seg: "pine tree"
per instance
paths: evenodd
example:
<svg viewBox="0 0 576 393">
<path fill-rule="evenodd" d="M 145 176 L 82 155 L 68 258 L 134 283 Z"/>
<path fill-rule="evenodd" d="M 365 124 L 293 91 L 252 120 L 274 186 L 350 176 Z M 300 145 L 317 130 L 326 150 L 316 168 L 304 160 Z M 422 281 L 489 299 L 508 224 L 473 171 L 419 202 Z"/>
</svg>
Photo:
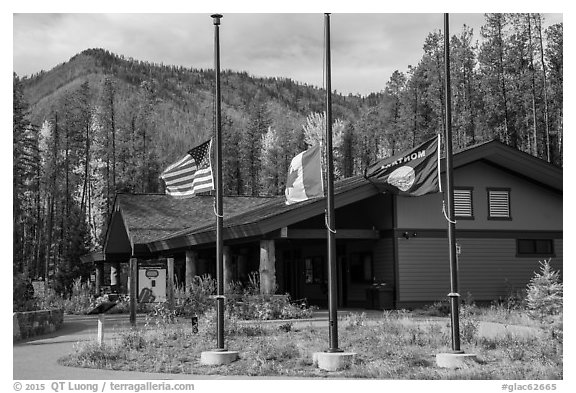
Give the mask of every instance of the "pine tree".
<svg viewBox="0 0 576 393">
<path fill-rule="evenodd" d="M 271 125 L 269 113 L 265 103 L 258 97 L 256 97 L 253 104 L 250 109 L 250 119 L 247 126 L 243 131 L 239 146 L 241 161 L 240 167 L 243 175 L 244 193 L 254 196 L 260 195 L 260 175 L 261 165 L 260 160 L 262 135 L 266 133 Z"/>
<path fill-rule="evenodd" d="M 37 247 L 36 243 L 40 230 L 37 225 L 37 211 L 39 207 L 38 192 L 40 159 L 39 154 L 39 128 L 28 121 L 28 106 L 24 99 L 22 85 L 17 75 L 13 73 L 13 237 L 14 241 L 13 260 L 13 273 L 22 272 L 27 276 L 33 275 L 37 262 Z"/>
<path fill-rule="evenodd" d="M 557 147 L 551 150 L 551 161 L 557 165 L 562 165 L 563 157 L 563 60 L 563 24 L 556 24 L 546 29 L 545 33 L 546 37 L 547 45 L 545 52 L 545 59 L 548 66 L 549 74 L 549 100 L 550 104 L 549 109 L 549 115 L 551 144 Z"/>
<path fill-rule="evenodd" d="M 563 297 L 563 285 L 560 280 L 560 276 L 559 272 L 552 269 L 550 264 L 551 260 L 540 261 L 540 272 L 535 272 L 527 287 L 527 306 L 531 316 L 544 322 L 548 317 L 562 313 Z"/>
<path fill-rule="evenodd" d="M 482 81 L 481 86 L 486 117 L 484 117 L 486 133 L 492 136 L 493 130 L 497 130 L 496 136 L 505 143 L 517 148 L 518 139 L 511 116 L 510 99 L 510 90 L 509 73 L 512 68 L 508 64 L 509 56 L 507 52 L 505 32 L 509 22 L 506 14 L 486 14 L 486 23 L 481 29 L 481 35 L 484 40 L 480 48 L 479 57 L 479 68 Z"/>
</svg>

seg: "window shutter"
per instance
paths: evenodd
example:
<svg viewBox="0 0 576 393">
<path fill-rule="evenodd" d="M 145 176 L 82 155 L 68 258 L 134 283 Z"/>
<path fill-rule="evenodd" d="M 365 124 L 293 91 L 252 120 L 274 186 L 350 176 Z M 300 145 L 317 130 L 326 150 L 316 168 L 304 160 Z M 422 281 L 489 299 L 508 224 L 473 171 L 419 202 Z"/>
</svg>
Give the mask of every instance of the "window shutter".
<svg viewBox="0 0 576 393">
<path fill-rule="evenodd" d="M 472 200 L 472 190 L 454 189 L 454 213 L 456 217 L 473 217 Z"/>
<path fill-rule="evenodd" d="M 509 190 L 489 190 L 489 214 L 491 218 L 510 218 L 510 205 Z"/>
</svg>

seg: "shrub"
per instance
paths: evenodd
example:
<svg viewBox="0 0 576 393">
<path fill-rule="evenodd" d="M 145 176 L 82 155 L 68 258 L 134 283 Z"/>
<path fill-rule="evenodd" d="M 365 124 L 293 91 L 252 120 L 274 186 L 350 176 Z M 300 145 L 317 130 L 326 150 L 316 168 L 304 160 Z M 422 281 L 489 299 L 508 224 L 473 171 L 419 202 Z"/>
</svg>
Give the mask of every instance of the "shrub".
<svg viewBox="0 0 576 393">
<path fill-rule="evenodd" d="M 450 313 L 450 304 L 448 300 L 441 300 L 443 301 L 438 301 L 432 304 L 424 306 L 424 312 L 428 315 L 433 316 L 444 317 L 449 315 Z"/>
<path fill-rule="evenodd" d="M 248 320 L 295 319 L 310 318 L 316 307 L 302 307 L 291 302 L 289 295 L 253 295 L 250 291 L 246 291 L 241 297 L 228 297 L 227 308 L 228 314 L 242 320 Z"/>
<path fill-rule="evenodd" d="M 362 312 L 363 313 L 352 313 L 346 316 L 346 323 L 347 321 L 346 329 L 350 329 L 363 326 L 366 326 L 367 322 L 367 318 L 366 313 Z"/>
<path fill-rule="evenodd" d="M 195 277 L 189 289 L 185 290 L 181 289 L 175 290 L 174 297 L 174 308 L 176 315 L 180 315 L 188 317 L 195 315 L 202 315 L 211 309 L 215 307 L 215 300 L 211 296 L 215 295 L 217 286 L 216 280 L 209 275 L 205 275 Z"/>
<path fill-rule="evenodd" d="M 563 285 L 560 281 L 559 273 L 551 269 L 550 260 L 540 261 L 540 272 L 535 272 L 527 287 L 527 295 L 526 300 L 528 309 L 530 314 L 534 319 L 538 319 L 543 322 L 552 316 L 557 315 L 562 312 L 563 296 Z"/>
<path fill-rule="evenodd" d="M 157 327 L 161 327 L 176 322 L 176 311 L 170 309 L 168 302 L 163 302 L 159 303 L 151 303 L 151 310 L 146 316 L 146 321 L 145 325 L 149 326 L 154 323 Z"/>
<path fill-rule="evenodd" d="M 460 332 L 461 338 L 464 342 L 468 343 L 472 343 L 476 336 L 478 331 L 479 325 L 479 321 L 475 318 L 474 314 L 476 306 L 466 304 L 461 307 L 460 314 Z"/>
<path fill-rule="evenodd" d="M 82 282 L 81 278 L 76 278 L 73 282 L 70 296 L 64 304 L 65 312 L 72 314 L 83 314 L 91 309 L 92 301 L 92 296 L 89 284 Z"/>
<path fill-rule="evenodd" d="M 122 333 L 120 337 L 120 343 L 121 347 L 130 350 L 140 350 L 146 347 L 147 343 L 146 339 L 143 337 L 141 332 L 137 330 L 132 329 Z"/>
<path fill-rule="evenodd" d="M 109 345 L 105 343 L 101 345 L 96 342 L 79 343 L 74 347 L 75 351 L 68 357 L 58 361 L 59 364 L 81 367 L 110 368 L 112 364 L 118 360 L 123 358 L 125 355 L 119 347 Z"/>
<path fill-rule="evenodd" d="M 13 311 L 34 311 L 37 307 L 34 297 L 34 289 L 31 282 L 22 274 L 13 276 Z"/>
</svg>

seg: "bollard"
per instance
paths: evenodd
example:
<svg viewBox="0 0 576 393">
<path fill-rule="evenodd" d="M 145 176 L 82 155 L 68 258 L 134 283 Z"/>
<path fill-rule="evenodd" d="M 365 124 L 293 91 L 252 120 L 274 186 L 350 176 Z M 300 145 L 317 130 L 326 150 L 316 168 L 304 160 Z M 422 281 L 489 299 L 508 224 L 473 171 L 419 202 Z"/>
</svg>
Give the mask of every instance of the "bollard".
<svg viewBox="0 0 576 393">
<path fill-rule="evenodd" d="M 99 315 L 98 313 L 98 344 L 100 347 L 103 343 L 104 339 L 104 327 L 105 315 L 104 313 L 100 313 Z"/>
<path fill-rule="evenodd" d="M 198 332 L 198 316 L 193 316 L 191 317 L 192 331 L 195 334 L 199 333 Z"/>
</svg>

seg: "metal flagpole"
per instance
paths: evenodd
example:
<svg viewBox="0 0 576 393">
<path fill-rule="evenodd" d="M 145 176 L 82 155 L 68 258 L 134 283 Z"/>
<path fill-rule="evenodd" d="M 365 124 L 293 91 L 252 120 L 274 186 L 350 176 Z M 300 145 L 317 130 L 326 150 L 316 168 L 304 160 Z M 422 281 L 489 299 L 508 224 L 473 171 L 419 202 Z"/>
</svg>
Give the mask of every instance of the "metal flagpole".
<svg viewBox="0 0 576 393">
<path fill-rule="evenodd" d="M 451 107 L 450 67 L 449 28 L 449 13 L 444 13 L 444 22 L 445 84 L 446 129 L 445 134 L 446 174 L 446 194 L 448 221 L 449 254 L 450 262 L 450 292 L 447 296 L 450 298 L 451 316 L 452 344 L 452 350 L 456 353 L 462 353 L 460 346 L 459 310 L 458 273 L 455 232 L 453 193 L 453 173 L 452 152 Z"/>
<path fill-rule="evenodd" d="M 216 230 L 217 282 L 217 350 L 225 351 L 224 340 L 224 288 L 223 265 L 223 209 L 222 186 L 222 169 L 221 117 L 220 74 L 219 30 L 220 20 L 223 15 L 217 14 L 212 15 L 214 27 L 214 45 L 215 79 L 215 131 L 216 153 L 215 161 L 216 173 L 216 182 L 215 186 L 216 194 L 216 219 L 217 223 Z"/>
<path fill-rule="evenodd" d="M 330 23 L 330 13 L 325 13 L 325 24 L 326 78 L 326 151 L 327 175 L 327 212 L 328 258 L 328 277 L 329 275 L 328 288 L 329 318 L 329 333 L 330 347 L 328 352 L 343 352 L 338 347 L 337 296 L 336 248 L 335 230 L 334 197 L 334 185 L 332 145 L 332 113 L 331 90 Z"/>
</svg>

